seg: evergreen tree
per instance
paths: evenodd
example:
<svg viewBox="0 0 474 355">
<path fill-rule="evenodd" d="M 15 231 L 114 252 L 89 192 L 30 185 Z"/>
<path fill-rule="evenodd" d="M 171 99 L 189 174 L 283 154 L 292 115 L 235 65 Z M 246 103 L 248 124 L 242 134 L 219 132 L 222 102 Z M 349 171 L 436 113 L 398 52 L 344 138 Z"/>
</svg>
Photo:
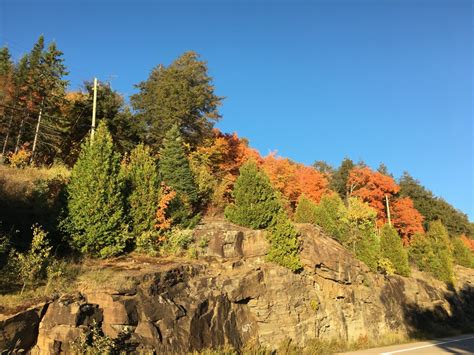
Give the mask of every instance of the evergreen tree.
<svg viewBox="0 0 474 355">
<path fill-rule="evenodd" d="M 276 224 L 268 230 L 268 238 L 270 242 L 270 248 L 267 255 L 267 260 L 283 266 L 293 271 L 296 271 L 302 268 L 302 266 L 299 255 L 299 251 L 300 247 L 299 242 L 299 234 L 294 226 L 285 214 L 281 212 L 276 219 Z"/>
<path fill-rule="evenodd" d="M 138 118 L 143 121 L 149 129 L 144 137 L 146 142 L 152 146 L 155 150 L 159 149 L 166 134 L 173 126 L 177 125 L 182 133 L 184 142 L 194 146 L 211 136 L 213 124 L 221 117 L 217 109 L 223 98 L 215 95 L 211 77 L 207 74 L 207 63 L 199 60 L 199 56 L 193 52 L 186 52 L 167 67 L 160 65 L 153 69 L 148 80 L 137 85 L 139 93 L 131 97 L 131 101 L 134 108 L 138 113 Z"/>
<path fill-rule="evenodd" d="M 334 168 L 325 161 L 319 160 L 321 161 L 315 161 L 313 165 L 314 168 L 321 173 L 327 175 L 325 176 L 331 177 L 334 172 Z"/>
<path fill-rule="evenodd" d="M 134 237 L 137 238 L 144 233 L 155 230 L 156 216 L 160 196 L 160 184 L 157 165 L 155 160 L 152 155 L 149 147 L 141 144 L 131 151 L 128 164 L 122 164 L 122 172 L 126 179 L 128 192 L 127 201 L 128 213 L 130 220 L 130 226 Z"/>
<path fill-rule="evenodd" d="M 474 224 L 469 222 L 467 215 L 456 209 L 451 205 L 442 199 L 435 196 L 432 192 L 428 190 L 406 172 L 405 172 L 399 182 L 400 188 L 400 195 L 409 197 L 413 200 L 414 206 L 425 218 L 425 229 L 429 223 L 429 222 L 439 220 L 445 225 L 451 235 L 457 235 L 464 234 L 474 236 Z"/>
<path fill-rule="evenodd" d="M 175 125 L 168 131 L 164 140 L 162 149 L 160 151 L 160 168 L 161 178 L 164 183 L 175 191 L 180 197 L 194 205 L 198 202 L 198 191 L 190 166 L 189 161 L 186 155 L 180 131 L 177 125 Z"/>
<path fill-rule="evenodd" d="M 453 255 L 455 263 L 462 266 L 469 268 L 474 268 L 474 253 L 470 251 L 470 250 L 463 242 L 458 236 L 452 240 L 453 248 Z"/>
<path fill-rule="evenodd" d="M 352 231 L 352 236 L 355 240 L 354 244 L 355 246 L 355 254 L 357 258 L 363 262 L 373 271 L 377 271 L 379 256 L 380 258 L 380 246 L 379 239 L 376 234 L 377 233 L 367 230 L 357 229 Z"/>
<path fill-rule="evenodd" d="M 315 224 L 315 214 L 316 204 L 309 199 L 303 194 L 298 199 L 294 217 L 294 221 L 297 223 L 310 223 Z"/>
<path fill-rule="evenodd" d="M 395 228 L 387 224 L 382 227 L 380 239 L 380 245 L 381 255 L 389 260 L 395 269 L 395 272 L 398 274 L 406 277 L 410 275 L 410 270 L 408 262 L 408 256 L 406 251 L 403 247 L 402 241 L 397 232 Z"/>
<path fill-rule="evenodd" d="M 64 222 L 65 229 L 71 236 L 73 246 L 82 252 L 91 256 L 106 257 L 119 254 L 125 249 L 128 237 L 124 231 L 122 221 L 124 220 L 123 195 L 124 183 L 120 173 L 120 155 L 114 151 L 111 135 L 102 121 L 98 127 L 93 142 L 88 138 L 84 143 L 78 160 L 72 170 L 69 184 L 67 188 L 68 199 L 67 204 L 68 217 Z"/>
<path fill-rule="evenodd" d="M 427 236 L 430 242 L 434 257 L 429 260 L 429 271 L 438 279 L 450 283 L 454 282 L 452 247 L 447 229 L 444 226 L 440 221 L 433 221 L 435 222 L 430 222 L 427 234 Z"/>
<path fill-rule="evenodd" d="M 347 196 L 347 182 L 350 172 L 355 166 L 352 160 L 346 157 L 342 162 L 340 166 L 334 173 L 330 182 L 330 189 L 338 193 L 340 197 L 344 200 Z"/>
<path fill-rule="evenodd" d="M 430 261 L 435 257 L 430 241 L 426 235 L 421 233 L 416 233 L 412 238 L 410 242 L 409 249 L 409 258 L 412 262 L 416 264 L 417 268 L 421 271 L 429 271 L 429 265 Z"/>
<path fill-rule="evenodd" d="M 347 221 L 343 220 L 347 214 L 347 210 L 343 202 L 338 194 L 332 193 L 334 194 L 323 196 L 319 204 L 315 207 L 314 214 L 314 223 L 320 226 L 327 233 L 341 243 L 345 243 L 348 239 L 349 228 L 348 227 Z"/>
<path fill-rule="evenodd" d="M 240 169 L 240 174 L 235 183 L 232 195 L 234 199 L 234 203 L 229 205 L 225 210 L 225 215 L 228 220 L 236 224 L 256 229 L 265 228 L 274 225 L 277 216 L 280 212 L 282 208 L 278 196 L 273 188 L 267 175 L 259 169 L 254 161 L 247 161 Z"/>
</svg>

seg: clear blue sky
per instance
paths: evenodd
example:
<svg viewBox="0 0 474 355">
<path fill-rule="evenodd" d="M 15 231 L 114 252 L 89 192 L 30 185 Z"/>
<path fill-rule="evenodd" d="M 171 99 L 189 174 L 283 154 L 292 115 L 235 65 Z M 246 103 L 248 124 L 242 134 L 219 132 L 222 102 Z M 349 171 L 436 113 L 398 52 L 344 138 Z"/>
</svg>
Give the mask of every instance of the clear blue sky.
<svg viewBox="0 0 474 355">
<path fill-rule="evenodd" d="M 16 58 L 30 48 L 42 32 L 48 41 L 54 39 L 65 53 L 72 88 L 96 75 L 102 80 L 111 80 L 113 87 L 127 96 L 135 91 L 134 84 L 146 79 L 151 69 L 159 63 L 169 63 L 186 50 L 195 50 L 207 61 L 219 95 L 227 96 L 222 108 L 223 120 L 218 125 L 223 131 L 236 131 L 263 154 L 276 149 L 280 155 L 308 164 L 323 159 L 336 166 L 346 156 L 356 160 L 362 159 L 375 168 L 382 160 L 398 178 L 405 169 L 436 194 L 443 197 L 474 219 L 473 128 L 473 2 L 469 0 L 276 1 L 96 1 L 40 1 L 0 0 L 0 44 L 8 44 Z"/>
</svg>

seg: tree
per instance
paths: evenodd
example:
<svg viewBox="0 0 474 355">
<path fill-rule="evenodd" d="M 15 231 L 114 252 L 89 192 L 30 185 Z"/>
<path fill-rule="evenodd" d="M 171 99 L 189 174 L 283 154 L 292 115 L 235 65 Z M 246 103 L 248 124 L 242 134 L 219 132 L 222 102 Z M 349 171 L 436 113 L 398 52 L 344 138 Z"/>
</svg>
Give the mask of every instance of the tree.
<svg viewBox="0 0 474 355">
<path fill-rule="evenodd" d="M 267 255 L 267 260 L 273 262 L 274 262 L 287 268 L 294 272 L 302 268 L 302 265 L 299 256 L 299 251 L 300 247 L 299 242 L 299 234 L 294 226 L 285 214 L 282 212 L 277 216 L 276 223 L 268 232 L 268 238 L 270 242 L 270 248 Z"/>
<path fill-rule="evenodd" d="M 337 193 L 332 193 L 332 194 L 323 196 L 319 204 L 315 207 L 314 214 L 314 223 L 322 227 L 325 232 L 343 244 L 347 242 L 349 230 L 348 225 L 349 220 L 344 220 L 347 216 L 347 208 L 345 207 L 343 202 Z"/>
<path fill-rule="evenodd" d="M 153 231 L 157 222 L 155 216 L 160 198 L 160 183 L 157 164 L 151 153 L 150 148 L 140 143 L 136 148 L 131 151 L 129 162 L 122 164 L 122 173 L 125 177 L 127 184 L 127 208 L 130 221 L 131 230 L 135 238 L 146 232 Z"/>
<path fill-rule="evenodd" d="M 452 239 L 453 249 L 453 257 L 456 264 L 466 267 L 470 268 L 474 268 L 474 254 L 464 243 L 459 237 L 457 237 Z"/>
<path fill-rule="evenodd" d="M 309 199 L 303 194 L 299 197 L 296 208 L 294 218 L 295 223 L 309 223 L 314 224 L 316 219 L 315 213 L 316 211 L 316 204 Z"/>
<path fill-rule="evenodd" d="M 176 124 L 168 131 L 164 140 L 162 149 L 160 151 L 160 171 L 162 180 L 165 184 L 173 189 L 179 195 L 193 205 L 198 202 L 198 192 L 191 169 L 190 168 L 189 161 L 184 150 L 184 146 L 178 126 Z"/>
<path fill-rule="evenodd" d="M 131 97 L 131 101 L 139 119 L 143 121 L 148 129 L 144 137 L 145 141 L 156 150 L 160 148 L 166 134 L 173 126 L 177 126 L 182 134 L 184 142 L 195 147 L 206 138 L 211 137 L 213 124 L 221 117 L 217 109 L 223 98 L 215 95 L 211 77 L 207 74 L 207 63 L 199 60 L 199 56 L 193 52 L 186 52 L 167 67 L 159 65 L 153 69 L 148 79 L 137 85 L 139 92 Z"/>
<path fill-rule="evenodd" d="M 315 161 L 313 165 L 313 168 L 317 170 L 319 172 L 323 174 L 327 177 L 332 177 L 332 176 L 334 173 L 334 168 L 329 164 L 325 161 L 321 160 L 319 161 Z"/>
<path fill-rule="evenodd" d="M 381 255 L 389 260 L 393 266 L 397 274 L 408 277 L 410 274 L 410 268 L 408 262 L 408 256 L 406 251 L 403 247 L 402 242 L 395 228 L 387 224 L 382 227 L 380 239 L 380 245 Z"/>
<path fill-rule="evenodd" d="M 444 226 L 441 221 L 430 222 L 427 234 L 433 252 L 433 256 L 429 261 L 429 271 L 438 279 L 450 283 L 454 282 L 453 261 L 452 253 L 453 249 L 447 230 Z"/>
<path fill-rule="evenodd" d="M 235 183 L 233 193 L 234 203 L 226 207 L 225 214 L 226 218 L 231 222 L 240 225 L 256 229 L 265 228 L 269 227 L 275 224 L 277 215 L 280 213 L 282 207 L 278 197 L 270 182 L 266 174 L 259 169 L 254 161 L 249 161 L 240 168 L 240 174 Z"/>
<path fill-rule="evenodd" d="M 340 166 L 333 174 L 330 183 L 330 189 L 338 193 L 340 197 L 344 200 L 347 198 L 347 180 L 349 176 L 350 171 L 354 168 L 355 165 L 352 160 L 346 157 L 342 162 Z"/>
<path fill-rule="evenodd" d="M 399 187 L 391 177 L 382 174 L 378 172 L 373 172 L 370 168 L 366 167 L 359 168 L 358 167 L 351 170 L 347 182 L 347 188 L 351 196 L 355 196 L 366 202 L 377 211 L 377 224 L 381 226 L 387 223 L 386 198 L 390 199 L 398 193 Z"/>
<path fill-rule="evenodd" d="M 394 201 L 391 206 L 392 220 L 394 226 L 400 235 L 405 245 L 409 244 L 411 237 L 416 233 L 424 233 L 423 223 L 424 217 L 414 208 L 413 201 L 408 197 L 402 197 L 404 198 L 399 198 Z"/>
<path fill-rule="evenodd" d="M 91 256 L 106 257 L 119 254 L 125 249 L 128 237 L 124 230 L 124 198 L 123 194 L 124 180 L 120 173 L 120 155 L 114 151 L 112 138 L 106 127 L 105 122 L 100 122 L 93 143 L 88 138 L 84 143 L 78 159 L 72 170 L 67 192 L 68 197 L 67 206 L 68 215 L 63 224 L 66 230 L 70 234 L 73 246 L 82 252 Z"/>
<path fill-rule="evenodd" d="M 439 219 L 446 227 L 451 234 L 456 235 L 464 234 L 474 236 L 474 224 L 469 222 L 467 215 L 456 209 L 451 205 L 442 199 L 433 195 L 433 193 L 420 184 L 421 183 L 405 172 L 400 180 L 400 195 L 403 197 L 410 197 L 413 201 L 414 206 L 421 214 L 424 217 L 425 229 L 430 222 Z"/>
</svg>

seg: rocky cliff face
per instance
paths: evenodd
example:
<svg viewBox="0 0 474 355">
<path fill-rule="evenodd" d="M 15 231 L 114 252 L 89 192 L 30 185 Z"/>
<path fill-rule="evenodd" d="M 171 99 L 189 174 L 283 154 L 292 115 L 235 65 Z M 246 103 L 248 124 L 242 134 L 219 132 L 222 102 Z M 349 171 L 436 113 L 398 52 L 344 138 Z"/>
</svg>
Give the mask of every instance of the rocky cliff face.
<svg viewBox="0 0 474 355">
<path fill-rule="evenodd" d="M 430 331 L 440 324 L 444 327 L 460 328 L 472 326 L 474 319 L 474 271 L 465 269 L 458 269 L 459 279 L 456 288 L 447 289 L 443 284 L 418 273 L 411 278 L 377 275 L 372 273 L 334 240 L 323 235 L 317 228 L 307 225 L 299 225 L 303 242 L 302 259 L 305 271 L 297 274 L 264 261 L 267 245 L 263 232 L 250 230 L 223 222 L 214 222 L 198 227 L 194 237 L 207 246 L 198 261 L 171 262 L 124 260 L 115 262 L 112 266 L 117 273 L 123 273 L 128 281 L 122 284 L 105 284 L 98 287 L 85 286 L 75 295 L 68 295 L 18 314 L 0 319 L 0 348 L 7 351 L 26 349 L 36 354 L 69 353 L 72 342 L 88 327 L 98 323 L 106 335 L 120 339 L 130 351 L 139 351 L 147 353 L 183 352 L 230 345 L 238 349 L 252 342 L 272 349 L 288 337 L 296 344 L 304 346 L 308 340 L 315 338 L 327 339 L 356 340 L 361 337 L 377 337 L 389 333 L 411 334 L 420 330 Z"/>
</svg>

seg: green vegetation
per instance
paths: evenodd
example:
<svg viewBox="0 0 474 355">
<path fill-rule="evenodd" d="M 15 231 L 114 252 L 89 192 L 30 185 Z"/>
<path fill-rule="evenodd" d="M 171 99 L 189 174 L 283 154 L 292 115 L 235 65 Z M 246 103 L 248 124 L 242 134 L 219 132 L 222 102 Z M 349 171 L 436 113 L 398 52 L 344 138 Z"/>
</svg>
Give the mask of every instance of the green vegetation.
<svg viewBox="0 0 474 355">
<path fill-rule="evenodd" d="M 469 249 L 463 242 L 460 238 L 453 238 L 452 240 L 453 250 L 453 254 L 454 262 L 459 265 L 470 268 L 474 268 L 474 253 L 469 250 Z"/>
<path fill-rule="evenodd" d="M 328 234 L 342 243 L 346 242 L 348 230 L 347 225 L 343 220 L 344 216 L 347 212 L 343 202 L 338 194 L 324 195 L 315 209 L 315 216 L 314 223 L 322 227 Z"/>
<path fill-rule="evenodd" d="M 93 143 L 89 138 L 85 141 L 78 160 L 71 172 L 70 182 L 67 188 L 68 198 L 67 205 L 68 215 L 64 223 L 65 230 L 70 234 L 72 245 L 83 253 L 94 256 L 105 257 L 120 254 L 125 248 L 129 238 L 123 224 L 124 218 L 123 196 L 124 180 L 120 173 L 120 156 L 114 151 L 112 138 L 103 122 L 98 126 Z"/>
<path fill-rule="evenodd" d="M 406 277 L 410 275 L 410 268 L 408 262 L 408 257 L 407 252 L 403 247 L 401 239 L 397 232 L 395 228 L 387 224 L 383 226 L 381 233 L 380 242 L 381 255 L 390 261 L 393 266 L 395 273 Z"/>
<path fill-rule="evenodd" d="M 302 265 L 299 256 L 299 251 L 300 247 L 299 242 L 299 234 L 291 222 L 285 214 L 280 213 L 276 220 L 276 224 L 268 230 L 268 238 L 270 242 L 270 248 L 267 255 L 267 260 L 274 262 L 287 268 L 293 271 L 296 271 L 302 268 Z"/>
<path fill-rule="evenodd" d="M 279 199 L 266 174 L 259 169 L 254 161 L 249 161 L 240 168 L 240 174 L 235 183 L 232 195 L 235 202 L 227 207 L 225 211 L 225 215 L 228 220 L 239 225 L 256 229 L 266 228 L 274 225 L 277 217 L 282 208 Z"/>
<path fill-rule="evenodd" d="M 295 210 L 294 219 L 295 223 L 315 223 L 315 214 L 316 204 L 309 199 L 303 194 L 300 197 L 297 202 L 297 205 Z"/>
</svg>

